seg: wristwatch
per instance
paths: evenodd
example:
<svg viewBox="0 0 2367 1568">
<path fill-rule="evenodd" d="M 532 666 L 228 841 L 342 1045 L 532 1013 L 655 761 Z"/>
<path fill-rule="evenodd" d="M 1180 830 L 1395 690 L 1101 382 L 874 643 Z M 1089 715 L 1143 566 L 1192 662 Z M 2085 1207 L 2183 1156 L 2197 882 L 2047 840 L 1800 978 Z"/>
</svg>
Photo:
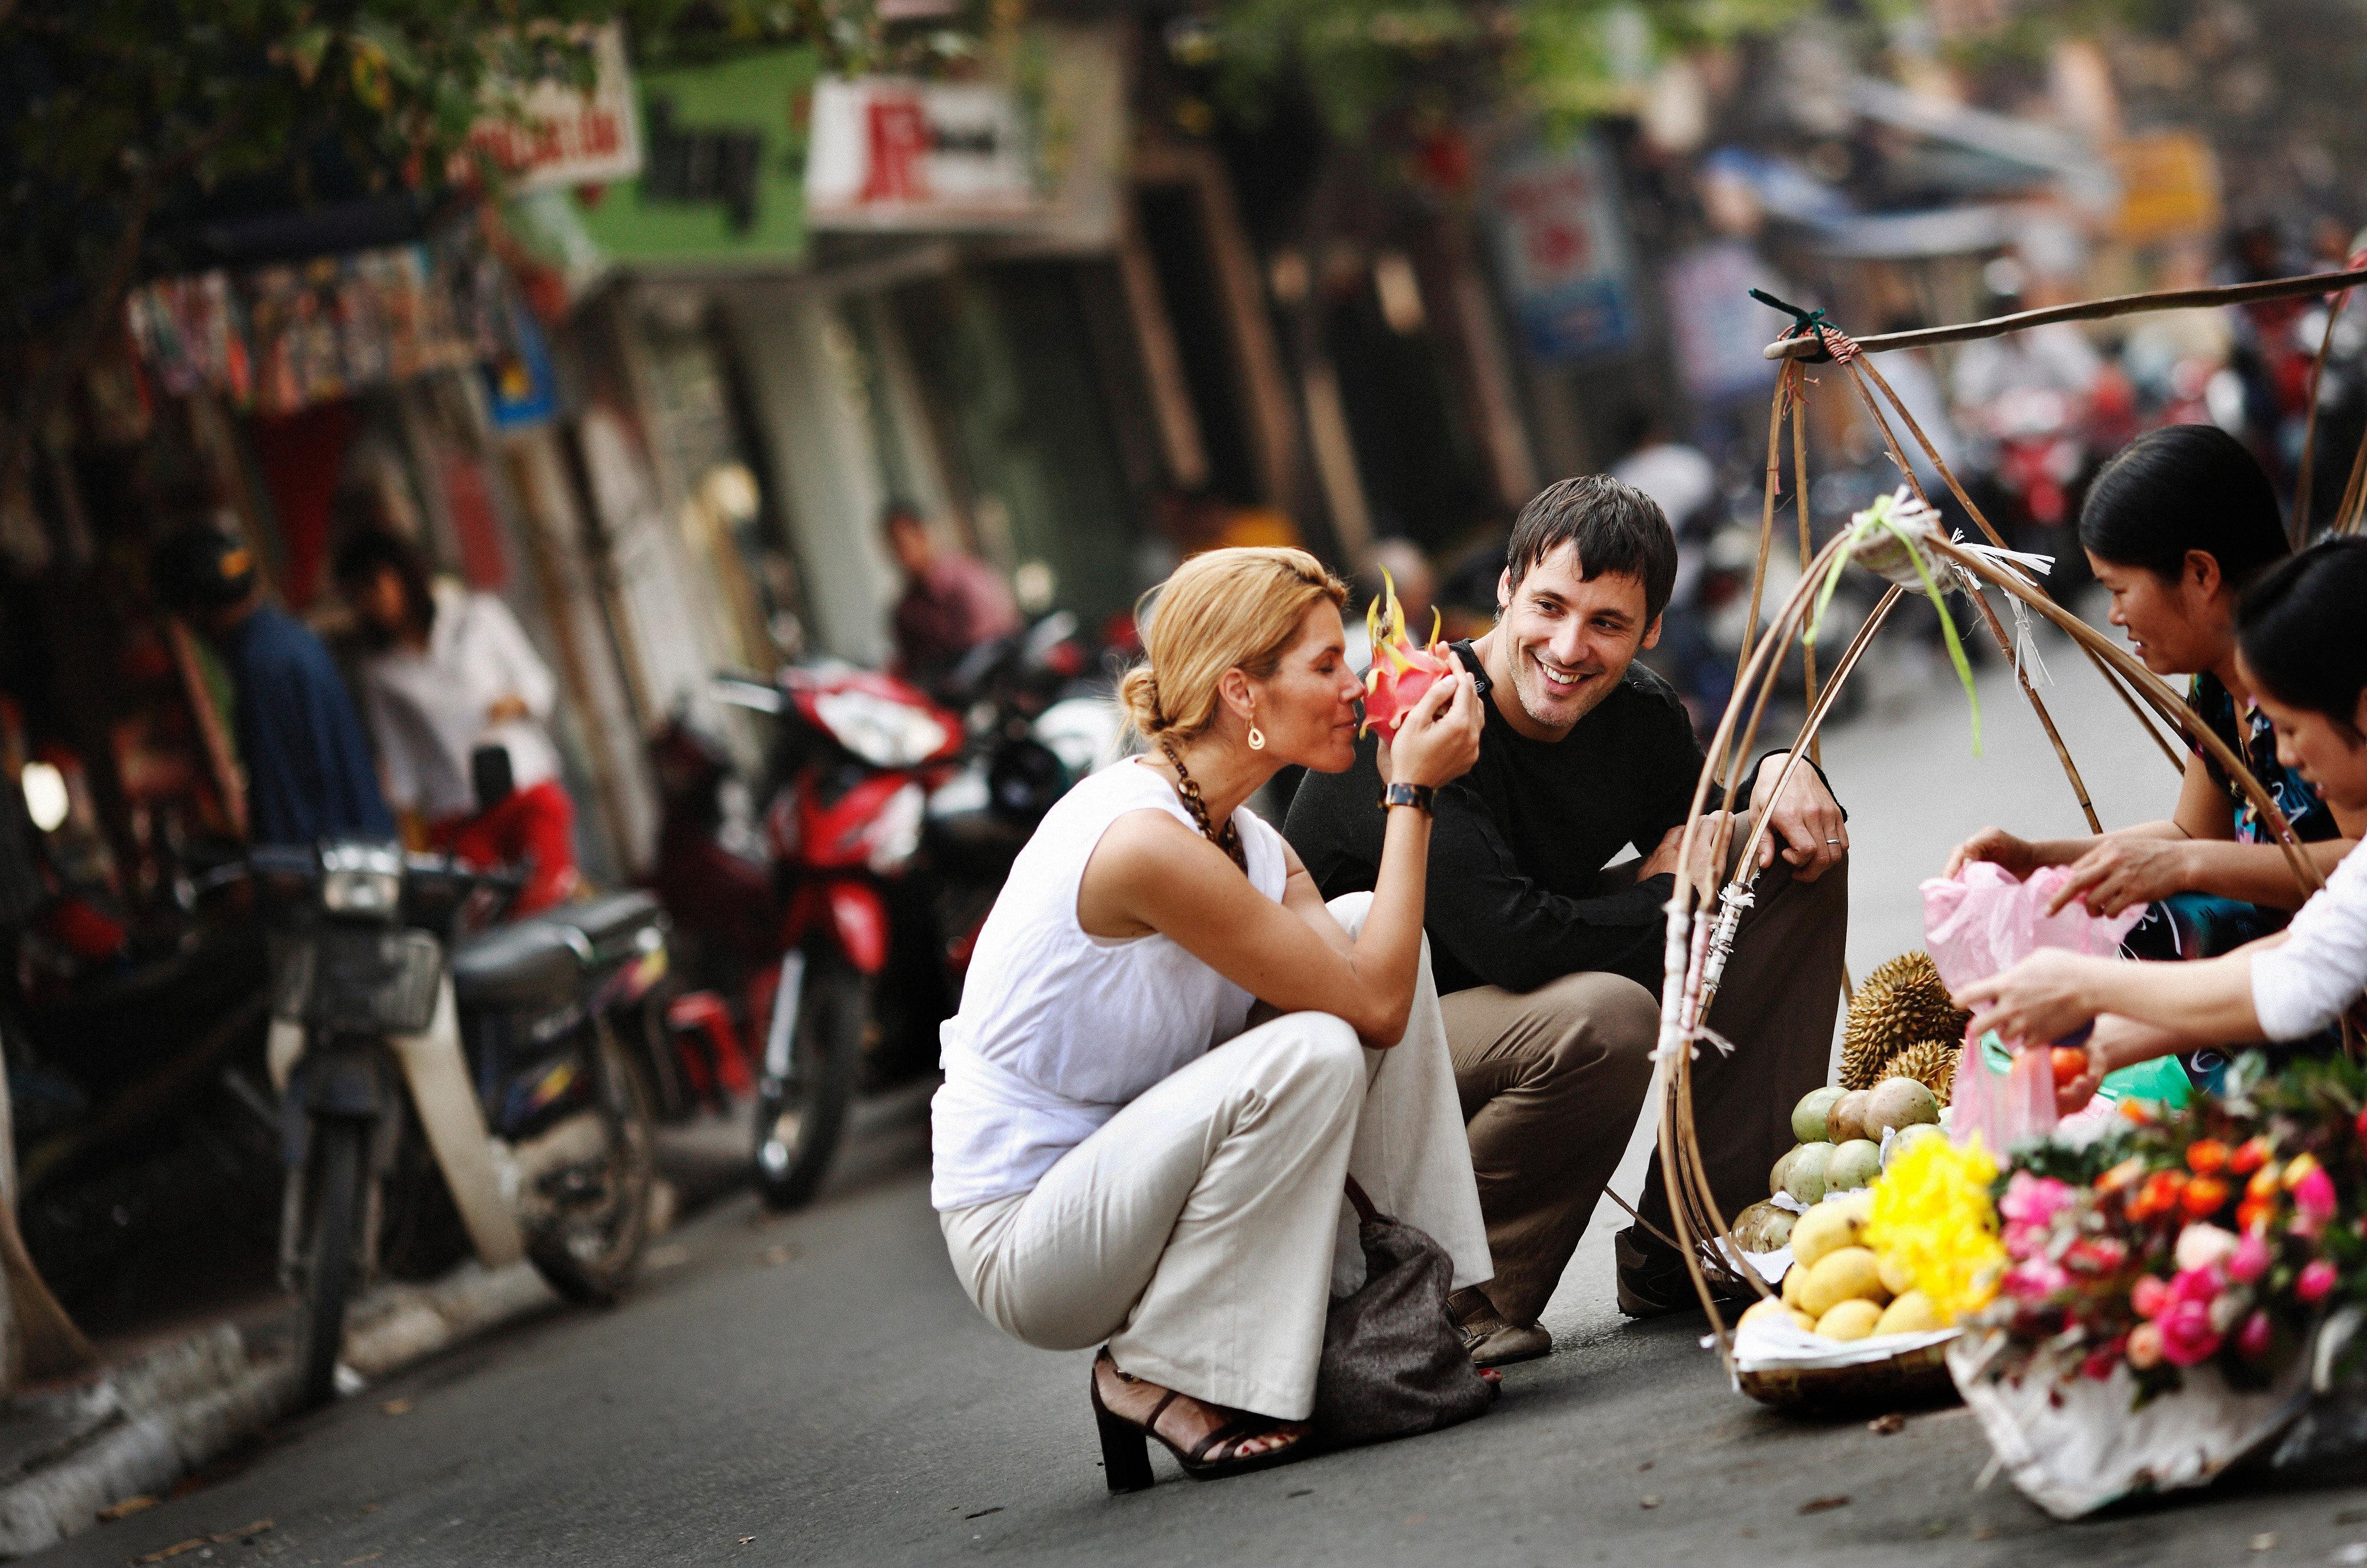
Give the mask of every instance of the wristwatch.
<svg viewBox="0 0 2367 1568">
<path fill-rule="evenodd" d="M 1396 807 L 1410 807 L 1428 814 L 1433 812 L 1435 795 L 1434 787 L 1399 783 L 1393 783 L 1386 785 L 1379 805 L 1384 811 Z"/>
</svg>

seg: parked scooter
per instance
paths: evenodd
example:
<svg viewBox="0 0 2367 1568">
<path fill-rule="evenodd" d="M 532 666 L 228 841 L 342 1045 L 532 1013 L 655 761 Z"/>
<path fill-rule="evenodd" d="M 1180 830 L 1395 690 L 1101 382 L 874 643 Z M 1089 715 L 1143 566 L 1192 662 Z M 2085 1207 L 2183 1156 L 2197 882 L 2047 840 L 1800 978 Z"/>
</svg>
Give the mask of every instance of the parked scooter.
<svg viewBox="0 0 2367 1568">
<path fill-rule="evenodd" d="M 929 795 L 956 773 L 966 740 L 961 722 L 906 682 L 868 671 L 826 666 L 785 669 L 776 682 L 724 677 L 714 684 L 718 698 L 782 720 L 760 797 L 772 880 L 775 959 L 768 995 L 753 998 L 751 1014 L 766 1020 L 758 1083 L 755 1161 L 759 1187 L 768 1204 L 784 1209 L 809 1201 L 827 1171 L 856 1094 L 912 1080 L 934 1068 L 937 1027 L 951 1012 L 958 990 L 938 911 L 937 883 L 922 853 Z"/>
<path fill-rule="evenodd" d="M 582 1302 L 613 1301 L 632 1280 L 646 1238 L 652 1183 L 652 1134 L 646 1089 L 614 1026 L 622 974 L 645 975 L 664 949 L 655 905 L 642 895 L 561 908 L 536 919 L 463 937 L 513 897 L 522 879 L 371 841 L 339 841 L 311 851 L 256 850 L 252 868 L 273 886 L 300 888 L 277 941 L 269 1069 L 281 1093 L 289 1173 L 282 1224 L 282 1272 L 305 1297 L 299 1390 L 308 1406 L 331 1398 L 348 1300 L 377 1268 L 390 1229 L 429 1230 L 446 1195 L 481 1260 L 495 1268 L 527 1257 L 560 1294 Z"/>
</svg>

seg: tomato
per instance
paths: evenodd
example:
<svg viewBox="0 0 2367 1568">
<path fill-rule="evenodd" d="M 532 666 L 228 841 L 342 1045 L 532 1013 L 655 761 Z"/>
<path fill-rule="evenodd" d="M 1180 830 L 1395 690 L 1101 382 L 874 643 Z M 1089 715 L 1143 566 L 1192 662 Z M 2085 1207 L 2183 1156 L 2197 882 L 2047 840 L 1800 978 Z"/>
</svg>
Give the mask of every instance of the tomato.
<svg viewBox="0 0 2367 1568">
<path fill-rule="evenodd" d="M 2057 1087 L 2067 1085 L 2087 1072 L 2090 1065 L 2088 1053 L 2080 1048 L 2056 1045 L 2051 1052 L 2053 1078 Z"/>
</svg>

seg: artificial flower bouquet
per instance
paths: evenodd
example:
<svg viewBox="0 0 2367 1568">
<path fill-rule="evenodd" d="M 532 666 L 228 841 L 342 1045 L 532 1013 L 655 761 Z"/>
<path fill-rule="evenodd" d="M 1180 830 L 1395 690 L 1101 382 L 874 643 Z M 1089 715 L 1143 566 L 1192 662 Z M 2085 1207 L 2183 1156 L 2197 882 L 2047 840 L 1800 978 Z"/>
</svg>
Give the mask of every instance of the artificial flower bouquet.
<svg viewBox="0 0 2367 1568">
<path fill-rule="evenodd" d="M 2004 1266 L 1980 1318 L 2022 1345 L 2078 1358 L 2078 1375 L 2101 1382 L 2125 1364 L 2141 1403 L 2180 1389 L 2188 1371 L 2209 1363 L 2237 1385 L 2264 1386 L 2297 1357 L 2337 1293 L 2367 1301 L 2367 1073 L 2347 1062 L 2301 1062 L 2278 1077 L 2261 1074 L 2255 1057 L 2224 1097 L 2200 1097 L 2175 1113 L 2148 1113 L 2141 1101 L 2123 1130 L 2076 1151 L 2042 1144 L 2018 1157 L 1995 1191 Z"/>
<path fill-rule="evenodd" d="M 2231 1072 L 2226 1091 L 2169 1111 L 2131 1100 L 2121 1126 L 2078 1148 L 2050 1141 L 2018 1150 L 1989 1186 L 1994 1230 L 1984 1247 L 1976 1205 L 1950 1223 L 1920 1222 L 1926 1247 L 1957 1260 L 1965 1286 L 1955 1304 L 1969 1334 L 1950 1351 L 1951 1371 L 2018 1484 L 2049 1510 L 2070 1517 L 2135 1492 L 2204 1483 L 2269 1442 L 2318 1396 L 2341 1398 L 2343 1360 L 2324 1325 L 2338 1307 L 2367 1303 L 2367 1069 L 2346 1060 L 2298 1063 L 2273 1076 L 2252 1055 Z"/>
</svg>

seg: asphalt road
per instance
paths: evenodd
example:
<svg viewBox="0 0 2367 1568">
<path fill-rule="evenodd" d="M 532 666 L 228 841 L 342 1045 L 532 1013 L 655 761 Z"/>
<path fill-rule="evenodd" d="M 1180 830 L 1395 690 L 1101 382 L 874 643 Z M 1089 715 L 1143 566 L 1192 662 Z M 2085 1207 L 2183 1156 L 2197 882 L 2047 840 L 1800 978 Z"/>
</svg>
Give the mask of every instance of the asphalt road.
<svg viewBox="0 0 2367 1568">
<path fill-rule="evenodd" d="M 2367 1490 L 2239 1488 L 2057 1525 L 2022 1500 L 2004 1479 L 1981 1489 L 1988 1446 L 1963 1410 L 1918 1413 L 1892 1436 L 1857 1421 L 1807 1424 L 1766 1412 L 1727 1389 L 1695 1314 L 1633 1325 L 1612 1307 L 1607 1203 L 1546 1316 L 1559 1347 L 1549 1360 L 1510 1369 L 1498 1409 L 1462 1429 L 1204 1486 L 1182 1480 L 1164 1458 L 1152 1493 L 1114 1499 L 1103 1488 L 1085 1398 L 1087 1357 L 1044 1355 L 1002 1338 L 959 1295 L 925 1201 L 925 1127 L 910 1112 L 866 1129 L 826 1199 L 797 1217 L 768 1219 L 745 1196 L 722 1202 L 652 1252 L 647 1285 L 610 1313 L 554 1312 L 287 1427 L 173 1500 L 71 1541 L 38 1562 L 112 1565 L 202 1537 L 176 1564 L 932 1564 L 978 1558 L 1032 1563 L 2265 1563 L 2367 1561 Z M 1962 697 L 1934 684 L 1885 704 L 1826 747 L 1826 762 L 1853 815 L 1856 969 L 1916 942 L 1915 884 L 1954 840 L 1988 819 L 2067 832 L 2079 818 L 2034 727 L 1995 679 L 1985 691 L 1988 758 L 1969 760 Z M 2168 766 L 2063 656 L 2059 716 L 2109 821 L 2162 815 L 2173 785 Z M 1632 1194 L 1647 1147 L 1638 1137 L 1617 1185 Z"/>
</svg>

